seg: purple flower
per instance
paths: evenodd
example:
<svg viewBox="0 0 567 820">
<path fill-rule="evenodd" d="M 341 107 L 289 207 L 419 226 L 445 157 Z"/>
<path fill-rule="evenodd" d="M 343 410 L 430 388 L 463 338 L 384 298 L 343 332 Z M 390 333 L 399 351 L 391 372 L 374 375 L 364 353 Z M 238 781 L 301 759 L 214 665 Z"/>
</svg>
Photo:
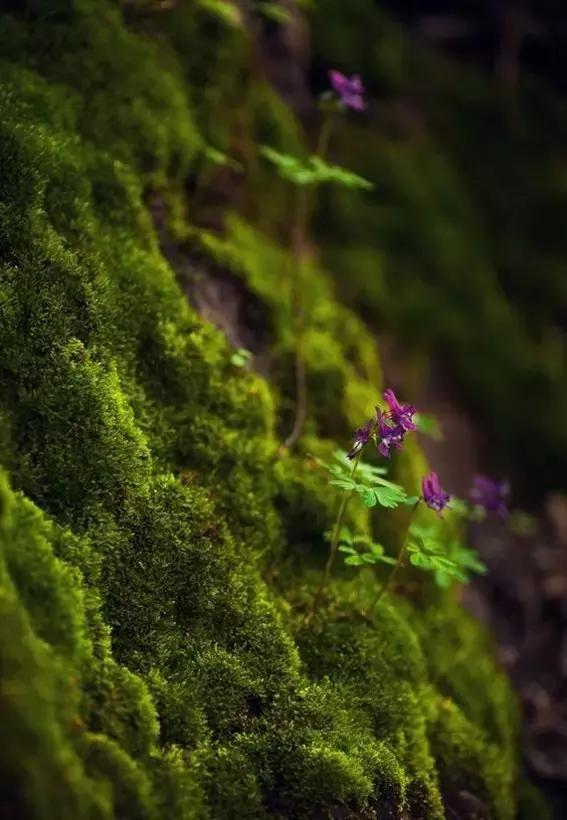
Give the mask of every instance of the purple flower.
<svg viewBox="0 0 567 820">
<path fill-rule="evenodd" d="M 364 88 L 360 76 L 356 75 L 349 77 L 336 70 L 329 70 L 329 78 L 333 89 L 338 96 L 342 105 L 356 111 L 361 111 L 365 110 L 366 106 L 364 99 Z"/>
<path fill-rule="evenodd" d="M 473 503 L 483 507 L 488 512 L 496 512 L 501 518 L 506 518 L 509 513 L 507 506 L 507 502 L 510 492 L 510 487 L 508 481 L 495 481 L 486 476 L 478 475 L 474 478 L 473 487 L 470 493 L 470 497 Z"/>
<path fill-rule="evenodd" d="M 389 388 L 384 392 L 384 398 L 390 409 L 390 417 L 396 424 L 402 427 L 405 432 L 415 431 L 417 428 L 413 418 L 417 410 L 411 405 L 407 404 L 401 405 L 398 400 L 393 390 Z"/>
<path fill-rule="evenodd" d="M 352 459 L 368 442 L 372 437 L 374 432 L 375 424 L 374 420 L 370 419 L 365 425 L 355 431 L 353 446 L 347 455 L 349 459 Z"/>
<path fill-rule="evenodd" d="M 417 430 L 412 416 L 417 412 L 414 407 L 408 404 L 400 404 L 393 390 L 388 388 L 383 395 L 389 409 L 384 413 L 377 408 L 376 415 L 377 430 L 380 438 L 378 449 L 381 455 L 388 458 L 392 448 L 401 449 L 405 433 Z"/>
<path fill-rule="evenodd" d="M 391 448 L 401 449 L 405 431 L 399 424 L 392 423 L 389 414 L 383 413 L 377 408 L 376 415 L 376 420 L 377 428 L 380 439 L 378 446 L 378 450 L 380 454 L 387 458 L 390 456 Z"/>
<path fill-rule="evenodd" d="M 442 510 L 447 506 L 450 500 L 451 496 L 442 490 L 437 473 L 433 472 L 423 477 L 422 484 L 422 495 L 423 499 L 428 506 L 439 514 L 441 514 Z"/>
</svg>

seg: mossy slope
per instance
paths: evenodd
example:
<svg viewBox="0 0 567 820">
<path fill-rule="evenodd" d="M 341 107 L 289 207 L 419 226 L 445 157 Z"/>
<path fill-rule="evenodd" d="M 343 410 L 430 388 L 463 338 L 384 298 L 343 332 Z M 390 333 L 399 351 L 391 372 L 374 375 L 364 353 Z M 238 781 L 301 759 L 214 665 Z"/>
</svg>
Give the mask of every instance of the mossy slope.
<svg viewBox="0 0 567 820">
<path fill-rule="evenodd" d="M 162 255 L 142 197 L 148 185 L 176 189 L 196 160 L 201 138 L 186 84 L 187 64 L 174 53 L 186 20 L 186 50 L 203 43 L 193 6 L 182 12 L 175 38 L 158 43 L 127 30 L 117 10 L 102 2 L 43 14 L 41 4 L 1 18 L 0 149 L 0 539 L 0 696 L 2 800 L 10 816 L 48 818 L 200 819 L 326 816 L 443 818 L 446 789 L 473 789 L 489 818 L 512 820 L 516 804 L 516 716 L 509 690 L 478 630 L 448 598 L 383 604 L 372 621 L 361 621 L 358 608 L 373 593 L 374 576 L 341 576 L 326 607 L 307 630 L 302 614 L 321 570 L 324 531 L 329 527 L 334 505 L 323 480 L 304 458 L 278 456 L 277 420 L 285 421 L 292 344 L 289 312 L 278 310 L 261 266 L 280 257 L 284 277 L 289 261 L 273 241 L 236 219 L 222 238 L 202 235 L 199 243 L 257 292 L 273 322 L 276 387 L 232 365 L 227 341 L 194 313 Z M 381 381 L 372 341 L 357 318 L 337 303 L 324 271 L 313 271 L 314 321 L 308 355 L 316 401 L 305 445 L 322 453 L 371 406 Z M 358 527 L 374 525 L 361 514 Z"/>
</svg>

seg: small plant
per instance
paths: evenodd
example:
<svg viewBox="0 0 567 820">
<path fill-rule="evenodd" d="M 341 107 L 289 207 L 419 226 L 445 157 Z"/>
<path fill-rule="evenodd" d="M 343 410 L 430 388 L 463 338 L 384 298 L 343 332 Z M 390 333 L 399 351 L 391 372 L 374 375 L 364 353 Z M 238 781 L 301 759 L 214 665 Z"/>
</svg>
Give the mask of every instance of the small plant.
<svg viewBox="0 0 567 820">
<path fill-rule="evenodd" d="M 392 509 L 401 504 L 414 504 L 417 499 L 408 497 L 404 489 L 400 486 L 384 478 L 387 471 L 386 467 L 374 466 L 359 462 L 356 474 L 353 468 L 353 464 L 348 454 L 341 451 L 337 451 L 333 454 L 334 462 L 330 464 L 318 460 L 319 464 L 325 468 L 333 477 L 328 484 L 344 491 L 358 494 L 364 506 L 371 508 L 377 505 Z"/>
<path fill-rule="evenodd" d="M 376 408 L 376 415 L 355 432 L 353 446 L 349 452 L 336 451 L 331 462 L 317 461 L 330 475 L 329 484 L 344 494 L 329 538 L 330 548 L 322 580 L 315 596 L 310 617 L 315 613 L 329 582 L 332 568 L 337 552 L 344 553 L 346 565 L 360 567 L 365 565 L 388 564 L 393 568 L 385 583 L 379 590 L 368 611 L 372 612 L 381 598 L 389 589 L 407 560 L 413 567 L 432 573 L 438 586 L 446 588 L 455 581 L 467 583 L 472 573 L 484 573 L 486 569 L 474 551 L 461 544 L 457 538 L 448 538 L 449 533 L 444 524 L 424 526 L 416 522 L 415 515 L 421 504 L 434 511 L 439 518 L 450 505 L 456 509 L 460 505 L 441 486 L 438 476 L 434 471 L 423 477 L 420 497 L 410 496 L 404 488 L 386 478 L 387 467 L 364 464 L 361 459 L 365 447 L 372 441 L 381 457 L 390 458 L 392 448 L 400 450 L 407 434 L 416 430 L 416 410 L 411 404 L 401 404 L 392 389 L 384 392 L 385 409 Z M 355 496 L 368 508 L 379 506 L 390 510 L 404 504 L 412 508 L 405 537 L 396 560 L 387 555 L 383 547 L 365 535 L 354 535 L 343 524 L 348 505 Z"/>
<path fill-rule="evenodd" d="M 372 541 L 371 537 L 364 535 L 353 535 L 348 528 L 344 527 L 341 531 L 339 538 L 339 544 L 338 551 L 345 554 L 345 564 L 351 566 L 374 565 L 380 563 L 395 565 L 396 560 L 386 555 L 384 547 L 380 544 Z"/>
<path fill-rule="evenodd" d="M 326 161 L 332 128 L 336 114 L 343 112 L 347 109 L 362 111 L 365 107 L 363 86 L 359 77 L 349 78 L 337 71 L 333 70 L 328 73 L 332 89 L 321 96 L 320 109 L 323 115 L 319 134 L 314 153 L 306 158 L 297 157 L 279 152 L 267 145 L 260 146 L 260 153 L 276 170 L 281 177 L 297 188 L 297 198 L 293 211 L 295 215 L 291 227 L 291 244 L 295 275 L 293 281 L 293 311 L 295 318 L 295 380 L 296 398 L 295 417 L 292 429 L 284 443 L 284 447 L 291 448 L 300 437 L 307 415 L 307 391 L 303 344 L 305 328 L 304 281 L 304 259 L 308 233 L 314 204 L 314 193 L 319 185 L 329 183 L 352 189 L 372 189 L 372 182 L 339 166 L 330 164 Z M 270 3 L 262 4 L 265 11 L 271 7 Z"/>
<path fill-rule="evenodd" d="M 306 159 L 302 159 L 288 154 L 283 153 L 263 144 L 259 149 L 261 154 L 275 167 L 279 175 L 299 187 L 334 183 L 346 188 L 370 190 L 374 187 L 372 183 L 364 178 L 339 166 L 329 164 L 319 156 L 313 155 Z"/>
<path fill-rule="evenodd" d="M 485 572 L 486 570 L 474 551 L 466 547 L 456 540 L 448 541 L 444 526 L 423 526 L 415 523 L 410 527 L 408 549 L 409 560 L 412 565 L 434 573 L 436 582 L 442 587 L 447 587 L 454 579 L 465 583 L 470 580 L 470 572 Z"/>
</svg>

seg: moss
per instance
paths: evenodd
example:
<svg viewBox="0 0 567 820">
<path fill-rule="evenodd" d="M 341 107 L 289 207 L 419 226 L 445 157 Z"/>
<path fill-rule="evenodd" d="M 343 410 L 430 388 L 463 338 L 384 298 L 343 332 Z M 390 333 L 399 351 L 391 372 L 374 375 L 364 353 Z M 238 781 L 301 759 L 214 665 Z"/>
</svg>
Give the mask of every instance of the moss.
<svg viewBox="0 0 567 820">
<path fill-rule="evenodd" d="M 68 641 L 63 643 L 57 629 L 46 631 L 44 614 L 35 606 L 36 618 L 28 613 L 25 602 L 30 600 L 36 553 L 43 568 L 52 579 L 59 572 L 63 577 L 60 590 L 50 590 L 50 598 L 55 607 L 50 614 L 51 619 L 62 626 L 80 620 L 81 610 L 75 597 L 69 594 L 68 571 L 53 559 L 50 563 L 43 539 L 36 534 L 29 516 L 22 521 L 17 520 L 19 501 L 10 491 L 3 473 L 0 493 L 2 498 L 0 527 L 3 547 L 0 562 L 2 623 L 0 708 L 4 730 L 11 741 L 0 754 L 0 761 L 9 806 L 12 802 L 18 813 L 29 812 L 38 817 L 110 817 L 109 807 L 104 795 L 88 777 L 76 746 L 76 719 L 79 708 L 80 692 L 75 675 L 75 667 L 69 658 Z M 5 546 L 16 539 L 26 545 L 26 557 L 19 560 L 16 569 L 23 583 L 23 597 L 11 578 L 4 553 Z M 23 577 L 22 566 L 27 559 L 29 577 Z M 39 614 L 39 635 L 34 623 Z M 55 647 L 48 642 L 47 637 L 55 638 Z"/>
<path fill-rule="evenodd" d="M 112 811 L 115 816 L 127 816 L 137 820 L 149 820 L 156 817 L 149 778 L 121 748 L 118 744 L 106 737 L 90 733 L 86 733 L 83 739 L 84 757 L 87 768 L 95 778 L 100 778 L 112 785 Z"/>
<path fill-rule="evenodd" d="M 165 23 L 159 39 L 127 28 L 116 8 L 100 3 L 62 7 L 50 17 L 41 3 L 33 7 L 33 26 L 17 15 L 3 15 L 0 111 L 0 458 L 10 473 L 0 472 L 0 709 L 8 743 L 0 754 L 0 764 L 10 808 L 29 817 L 210 820 L 234 817 L 313 817 L 335 811 L 368 816 L 441 818 L 442 788 L 453 759 L 493 807 L 495 820 L 506 820 L 514 801 L 515 741 L 509 692 L 477 630 L 442 597 L 424 611 L 394 598 L 368 621 L 359 612 L 375 593 L 376 576 L 339 568 L 326 605 L 308 628 L 304 618 L 325 558 L 325 536 L 337 503 L 312 459 L 279 452 L 279 439 L 293 412 L 292 368 L 294 341 L 289 259 L 272 221 L 288 204 L 280 186 L 260 229 L 235 214 L 222 235 L 186 228 L 185 246 L 240 280 L 266 311 L 272 370 L 270 381 L 232 366 L 228 341 L 193 312 L 159 247 L 142 195 L 150 183 L 175 192 L 188 213 L 182 182 L 193 171 L 202 137 L 212 137 L 211 112 L 186 83 L 207 69 L 202 51 L 206 31 L 181 8 Z M 382 380 L 374 340 L 354 312 L 340 304 L 325 267 L 314 258 L 309 265 L 305 298 L 310 319 L 305 348 L 310 394 L 309 420 L 302 444 L 306 451 L 326 458 L 372 410 Z M 251 94 L 243 131 L 246 151 L 258 136 L 286 147 L 301 137 L 290 112 L 254 70 L 244 37 L 215 24 L 209 38 L 221 49 L 209 76 L 220 101 L 232 86 L 226 67 Z M 440 630 L 466 643 L 470 668 L 445 674 L 450 640 L 431 651 Z M 353 506 L 350 522 L 361 533 L 378 529 L 381 522 Z M 421 455 L 415 453 L 403 467 L 414 479 Z M 440 704 L 450 696 L 457 705 L 449 721 Z M 232 135 L 236 124 L 228 115 L 220 130 Z"/>
<path fill-rule="evenodd" d="M 337 303 L 327 276 L 316 264 L 309 264 L 304 273 L 304 309 L 308 318 L 303 347 L 307 373 L 310 421 L 321 436 L 336 436 L 341 428 L 358 426 L 360 419 L 372 414 L 381 380 L 381 372 L 374 341 L 359 319 L 352 313 Z M 288 398 L 294 395 L 294 342 L 290 271 L 294 264 L 291 256 L 271 239 L 240 220 L 234 219 L 229 222 L 226 235 L 221 238 L 202 231 L 197 238 L 200 246 L 207 250 L 216 264 L 221 264 L 243 279 L 250 291 L 262 299 L 269 309 L 268 324 L 272 329 L 275 357 L 272 378 L 282 407 L 280 426 L 290 425 L 294 406 Z M 336 396 L 342 396 L 341 404 L 337 406 Z"/>
<path fill-rule="evenodd" d="M 307 635 L 300 633 L 299 637 L 302 655 L 315 678 L 329 678 L 339 686 L 344 702 L 363 713 L 374 735 L 381 739 L 389 753 L 399 762 L 398 779 L 385 790 L 397 793 L 401 806 L 409 806 L 416 816 L 442 817 L 435 764 L 428 743 L 421 682 L 425 681 L 423 657 L 416 637 L 394 610 L 382 608 L 377 619 L 372 623 L 361 621 L 354 605 L 345 607 L 344 599 L 336 601 L 340 609 L 334 617 L 326 614 L 324 623 Z"/>
</svg>

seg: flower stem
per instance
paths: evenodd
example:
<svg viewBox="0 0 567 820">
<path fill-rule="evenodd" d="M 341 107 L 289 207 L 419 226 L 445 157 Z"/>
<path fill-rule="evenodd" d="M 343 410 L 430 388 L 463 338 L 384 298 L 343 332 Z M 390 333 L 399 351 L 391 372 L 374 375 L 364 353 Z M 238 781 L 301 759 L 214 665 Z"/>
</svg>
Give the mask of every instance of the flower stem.
<svg viewBox="0 0 567 820">
<path fill-rule="evenodd" d="M 291 448 L 300 437 L 307 417 L 308 400 L 306 370 L 304 356 L 305 316 L 305 291 L 303 271 L 307 230 L 314 207 L 314 186 L 300 187 L 297 198 L 296 212 L 292 234 L 292 253 L 295 271 L 293 310 L 296 317 L 295 336 L 295 374 L 296 408 L 294 423 L 291 431 L 284 443 L 284 447 Z M 314 155 L 324 159 L 327 154 L 334 117 L 330 114 L 323 119 Z"/>
<path fill-rule="evenodd" d="M 412 522 L 416 511 L 422 499 L 418 499 L 412 509 L 405 537 L 395 565 L 385 583 L 379 590 L 366 614 L 373 613 L 377 605 L 384 595 L 391 587 L 398 573 L 403 566 L 407 550 Z"/>
<path fill-rule="evenodd" d="M 325 567 L 322 581 L 315 595 L 310 615 L 308 620 L 310 620 L 316 612 L 329 582 L 333 565 L 339 545 L 341 531 L 347 508 L 350 501 L 355 491 L 351 490 L 350 492 L 344 495 L 339 508 L 333 529 L 329 553 Z M 360 462 L 362 451 L 361 449 L 354 459 L 351 478 L 354 478 Z"/>
<path fill-rule="evenodd" d="M 292 235 L 292 252 L 294 268 L 292 306 L 295 322 L 295 378 L 296 406 L 294 423 L 291 431 L 284 443 L 284 447 L 291 448 L 300 437 L 307 415 L 307 388 L 306 371 L 303 350 L 303 344 L 305 332 L 305 315 L 303 271 L 305 260 L 305 242 L 309 210 L 309 199 L 307 190 L 301 187 L 297 198 L 295 223 Z"/>
</svg>

